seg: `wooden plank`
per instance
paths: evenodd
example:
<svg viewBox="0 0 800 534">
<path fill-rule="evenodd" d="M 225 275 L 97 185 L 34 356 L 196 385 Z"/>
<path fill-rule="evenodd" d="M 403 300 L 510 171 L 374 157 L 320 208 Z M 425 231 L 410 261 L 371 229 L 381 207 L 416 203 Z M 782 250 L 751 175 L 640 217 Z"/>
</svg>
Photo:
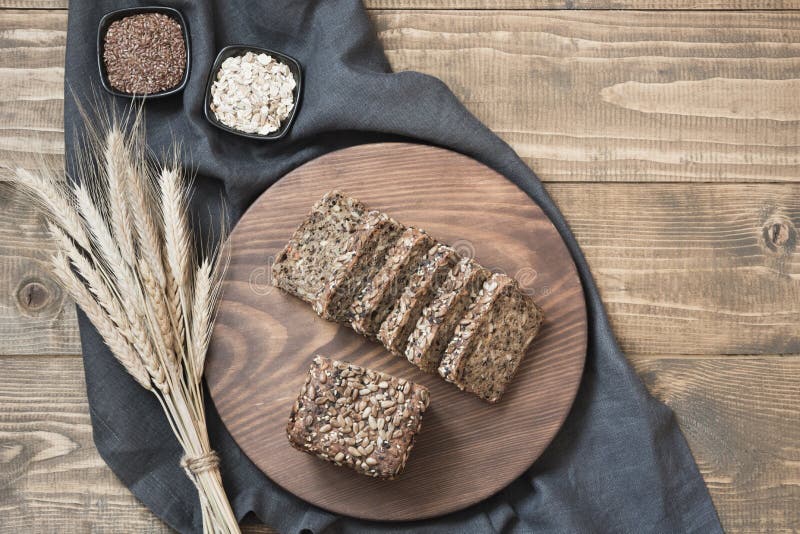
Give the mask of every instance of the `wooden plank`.
<svg viewBox="0 0 800 534">
<path fill-rule="evenodd" d="M 559 9 L 579 10 L 590 9 L 680 10 L 775 10 L 798 9 L 800 5 L 796 0 L 614 0 L 538 0 L 534 2 L 527 0 L 364 0 L 364 5 L 371 9 L 515 9 L 526 10 Z M 68 0 L 0 0 L 0 8 L 57 9 L 67 9 Z"/>
<path fill-rule="evenodd" d="M 701 358 L 688 360 L 632 357 L 633 362 L 653 393 L 673 408 L 698 462 L 727 532 L 779 531 L 800 523 L 800 509 L 793 505 L 800 499 L 800 388 L 800 357 Z M 93 448 L 80 359 L 72 357 L 0 357 L 0 470 L 6 483 L 0 487 L 0 513 L 5 527 L 14 532 L 163 531 L 159 523 L 128 493 L 103 463 Z"/>
<path fill-rule="evenodd" d="M 3 532 L 141 532 L 156 533 L 172 531 L 142 505 L 115 476 L 100 457 L 93 443 L 81 360 L 77 357 L 46 357 L 0 357 L 0 479 L 0 514 Z M 263 525 L 249 528 L 245 532 L 275 532 Z"/>
<path fill-rule="evenodd" d="M 46 267 L 52 247 L 42 221 L 27 198 L 10 184 L 0 182 L 0 289 L 0 354 L 80 354 L 80 345 L 74 305 L 51 277 Z"/>
<path fill-rule="evenodd" d="M 378 12 L 372 16 L 394 70 L 417 70 L 439 77 L 488 126 L 510 144 L 545 181 L 794 181 L 800 174 L 800 107 L 793 95 L 800 93 L 800 14 L 785 13 L 599 12 L 486 12 Z"/>
<path fill-rule="evenodd" d="M 0 487 L 0 510 L 4 532 L 84 532 L 95 531 L 138 532 L 169 532 L 167 528 L 134 498 L 106 466 L 94 447 L 80 359 L 75 357 L 2 358 L 0 363 L 0 470 L 4 482 Z"/>
<path fill-rule="evenodd" d="M 664 354 L 721 354 L 800 353 L 800 256 L 797 249 L 797 230 L 800 226 L 800 183 L 767 185 L 657 184 L 553 184 L 548 187 L 566 217 L 589 262 L 622 348 L 629 352 Z"/>
<path fill-rule="evenodd" d="M 67 9 L 68 5 L 68 0 L 0 0 L 0 9 L 38 9 Z"/>
<path fill-rule="evenodd" d="M 63 108 L 64 58 L 66 38 L 66 11 L 0 11 L 0 120 L 0 163 L 11 166 L 18 165 L 33 167 L 41 155 L 62 156 L 64 151 L 63 130 Z M 0 169 L 0 179 L 7 173 Z"/>
<path fill-rule="evenodd" d="M 652 393 L 675 411 L 680 426 L 687 439 L 715 503 L 724 528 L 728 532 L 793 532 L 800 523 L 800 421 L 800 356 L 787 357 L 701 358 L 691 360 L 632 358 L 635 367 Z"/>
<path fill-rule="evenodd" d="M 729 182 L 796 181 L 800 175 L 800 106 L 795 96 L 800 90 L 800 13 L 596 12 L 536 11 L 483 14 L 462 11 L 408 12 L 375 12 L 372 17 L 395 70 L 415 69 L 442 78 L 469 109 L 508 142 L 545 181 L 720 181 Z M 0 160 L 32 165 L 35 158 L 30 147 L 55 155 L 63 151 L 61 97 L 66 15 L 62 12 L 0 12 L 0 118 Z"/>
<path fill-rule="evenodd" d="M 548 188 L 565 215 L 585 253 L 598 284 L 615 331 L 625 351 L 658 354 L 719 354 L 800 353 L 800 256 L 796 229 L 800 228 L 800 183 L 794 184 L 550 184 Z M 32 209 L 7 183 L 0 190 L 0 274 L 6 289 L 0 301 L 0 354 L 79 354 L 79 341 L 72 307 L 46 273 L 43 262 L 50 245 Z"/>
</svg>

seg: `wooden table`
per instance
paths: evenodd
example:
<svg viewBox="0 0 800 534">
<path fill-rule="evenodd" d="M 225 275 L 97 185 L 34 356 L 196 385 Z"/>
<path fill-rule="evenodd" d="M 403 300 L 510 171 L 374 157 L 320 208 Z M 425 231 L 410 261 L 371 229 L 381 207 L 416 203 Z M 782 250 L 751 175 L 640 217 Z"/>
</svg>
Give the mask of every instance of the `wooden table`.
<svg viewBox="0 0 800 534">
<path fill-rule="evenodd" d="M 622 347 L 652 393 L 672 407 L 694 453 L 726 529 L 731 532 L 780 531 L 800 526 L 800 255 L 797 232 L 800 227 L 800 2 L 787 0 L 409 0 L 369 0 L 370 13 L 395 70 L 417 69 L 443 79 L 470 110 L 513 146 L 547 184 L 586 253 Z M 167 529 L 115 479 L 93 448 L 74 307 L 46 273 L 44 262 L 50 249 L 38 216 L 11 186 L 0 182 L 0 528 L 4 532 L 162 531 Z M 60 157 L 63 151 L 62 105 L 66 7 L 65 0 L 0 0 L 0 164 L 34 165 L 36 153 Z"/>
</svg>

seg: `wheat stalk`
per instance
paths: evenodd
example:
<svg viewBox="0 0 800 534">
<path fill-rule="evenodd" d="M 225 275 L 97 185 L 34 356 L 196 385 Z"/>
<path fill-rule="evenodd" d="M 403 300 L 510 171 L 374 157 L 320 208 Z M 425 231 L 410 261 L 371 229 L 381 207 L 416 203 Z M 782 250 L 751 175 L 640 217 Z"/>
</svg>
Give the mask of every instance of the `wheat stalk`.
<svg viewBox="0 0 800 534">
<path fill-rule="evenodd" d="M 193 251 L 188 214 L 188 199 L 180 167 L 153 168 L 142 140 L 143 125 L 137 118 L 129 133 L 113 122 L 102 131 L 92 132 L 87 154 L 78 155 L 82 180 L 67 187 L 56 175 L 17 170 L 16 177 L 43 210 L 57 251 L 51 259 L 52 273 L 84 311 L 123 368 L 142 386 L 155 395 L 185 455 L 181 465 L 198 489 L 205 532 L 226 533 L 240 532 L 223 488 L 216 454 L 211 448 L 205 420 L 202 376 L 225 264 L 217 246 L 198 263 Z"/>
<path fill-rule="evenodd" d="M 100 256 L 106 267 L 106 277 L 116 283 L 117 292 L 128 320 L 129 334 L 134 347 L 141 356 L 142 362 L 150 373 L 154 383 L 162 392 L 167 393 L 169 388 L 167 380 L 166 363 L 157 357 L 155 346 L 159 340 L 150 336 L 148 331 L 147 316 L 142 289 L 131 267 L 136 258 L 125 258 L 106 221 L 88 187 L 85 183 L 75 185 L 73 189 L 81 215 L 85 222 L 86 227 Z M 108 199 L 113 204 L 115 199 Z"/>
<path fill-rule="evenodd" d="M 120 253 L 137 273 L 121 267 L 124 284 L 131 285 L 133 276 L 137 274 L 144 290 L 136 305 L 140 319 L 145 316 L 154 323 L 151 327 L 159 329 L 159 335 L 153 337 L 158 349 L 165 357 L 163 363 L 169 373 L 178 374 L 179 362 L 175 351 L 181 349 L 176 343 L 165 291 L 165 278 L 160 249 L 161 242 L 160 233 L 153 216 L 155 198 L 152 191 L 152 183 L 146 175 L 147 161 L 133 161 L 130 154 L 136 152 L 140 139 L 132 136 L 127 138 L 117 123 L 111 122 L 104 147 L 104 151 L 108 181 L 108 199 L 114 235 L 120 243 Z M 134 128 L 140 123 L 137 116 Z"/>
</svg>

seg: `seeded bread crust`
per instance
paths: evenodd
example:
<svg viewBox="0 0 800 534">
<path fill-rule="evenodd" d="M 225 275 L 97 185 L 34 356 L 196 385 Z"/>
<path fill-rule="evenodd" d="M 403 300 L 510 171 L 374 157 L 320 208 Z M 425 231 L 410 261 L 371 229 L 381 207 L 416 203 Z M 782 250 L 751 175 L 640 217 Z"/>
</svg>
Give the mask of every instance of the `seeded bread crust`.
<svg viewBox="0 0 800 534">
<path fill-rule="evenodd" d="M 307 302 L 312 303 L 330 277 L 332 265 L 335 259 L 343 253 L 352 236 L 358 229 L 367 211 L 365 206 L 359 201 L 339 191 L 330 191 L 314 205 L 310 213 L 294 233 L 282 252 L 277 257 L 272 268 L 272 284 L 298 297 Z"/>
<path fill-rule="evenodd" d="M 379 211 L 371 211 L 366 216 L 357 233 L 352 236 L 343 253 L 334 261 L 329 278 L 312 305 L 315 311 L 322 317 L 329 320 L 349 323 L 348 313 L 353 300 L 361 293 L 368 282 L 381 267 L 386 258 L 386 252 L 397 240 L 404 229 L 403 225 Z"/>
<path fill-rule="evenodd" d="M 424 308 L 429 304 L 439 287 L 447 278 L 448 273 L 460 259 L 456 251 L 445 245 L 437 244 L 429 251 L 421 262 L 417 270 L 411 277 L 405 289 L 392 310 L 382 324 L 378 333 L 378 338 L 390 352 L 400 356 L 404 356 L 408 338 Z"/>
<path fill-rule="evenodd" d="M 418 263 L 435 243 L 433 239 L 422 230 L 408 227 L 388 254 L 388 258 L 376 275 L 368 283 L 360 296 L 356 299 L 351 307 L 351 326 L 356 332 L 369 337 L 375 337 L 382 323 L 390 311 L 397 298 L 406 286 Z"/>
<path fill-rule="evenodd" d="M 453 269 L 431 303 L 425 308 L 409 338 L 405 353 L 407 359 L 425 372 L 435 373 L 444 352 L 455 331 L 456 327 L 468 308 L 477 297 L 483 285 L 491 276 L 491 272 L 468 258 L 464 258 Z"/>
<path fill-rule="evenodd" d="M 477 299 L 470 307 L 458 325 L 439 366 L 439 374 L 447 381 L 453 383 L 461 389 L 471 392 L 491 403 L 499 401 L 516 372 L 527 348 L 537 333 L 543 319 L 542 312 L 529 296 L 525 295 L 514 280 L 505 275 L 495 274 L 484 285 Z"/>
<path fill-rule="evenodd" d="M 340 466 L 346 466 L 366 476 L 390 480 L 402 472 L 422 425 L 422 417 L 429 403 L 429 392 L 425 387 L 400 378 L 347 363 L 316 356 L 311 365 L 304 384 L 292 410 L 287 427 L 287 434 L 290 444 L 295 448 Z"/>
</svg>

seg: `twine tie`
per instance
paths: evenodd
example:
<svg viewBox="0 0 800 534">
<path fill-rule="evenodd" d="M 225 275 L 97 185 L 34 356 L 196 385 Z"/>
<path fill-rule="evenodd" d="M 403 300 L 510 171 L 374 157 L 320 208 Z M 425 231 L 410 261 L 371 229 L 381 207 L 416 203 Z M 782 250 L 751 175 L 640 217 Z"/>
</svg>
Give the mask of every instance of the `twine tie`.
<svg viewBox="0 0 800 534">
<path fill-rule="evenodd" d="M 210 471 L 218 468 L 220 461 L 218 454 L 213 450 L 198 456 L 191 457 L 187 456 L 183 456 L 180 463 L 186 474 L 190 479 L 194 481 L 197 475 L 203 472 Z"/>
</svg>

